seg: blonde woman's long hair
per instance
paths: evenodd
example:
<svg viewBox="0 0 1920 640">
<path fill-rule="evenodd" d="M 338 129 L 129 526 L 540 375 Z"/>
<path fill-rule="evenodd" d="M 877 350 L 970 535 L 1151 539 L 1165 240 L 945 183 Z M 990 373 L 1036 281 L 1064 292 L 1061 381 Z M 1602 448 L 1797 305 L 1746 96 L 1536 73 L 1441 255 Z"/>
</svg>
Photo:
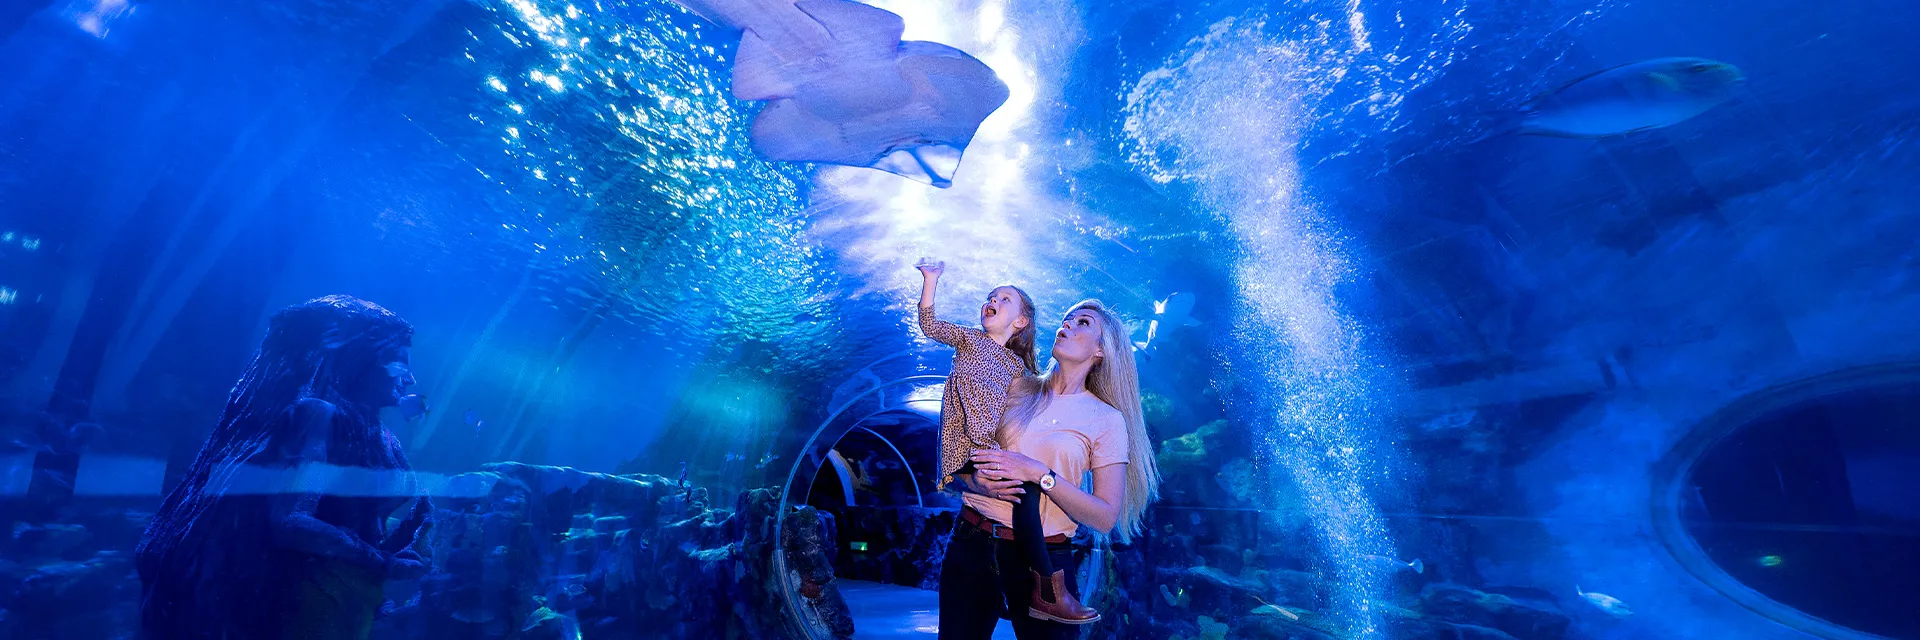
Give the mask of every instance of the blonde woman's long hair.
<svg viewBox="0 0 1920 640">
<path fill-rule="evenodd" d="M 1101 357 L 1091 366 L 1085 385 L 1090 393 L 1122 414 L 1128 437 L 1127 479 L 1125 499 L 1113 532 L 1121 542 L 1126 542 L 1139 532 L 1145 510 L 1158 496 L 1160 481 L 1152 443 L 1144 421 L 1134 354 L 1125 325 L 1098 300 L 1089 299 L 1074 305 L 1067 314 L 1082 310 L 1093 311 L 1101 320 Z M 1051 402 L 1051 391 L 1046 382 L 1058 371 L 1058 361 L 1050 363 L 1047 373 L 1017 382 L 1012 389 L 1013 405 L 1005 414 L 1000 430 L 1001 442 L 1011 442 L 1032 418 L 1040 413 Z"/>
</svg>

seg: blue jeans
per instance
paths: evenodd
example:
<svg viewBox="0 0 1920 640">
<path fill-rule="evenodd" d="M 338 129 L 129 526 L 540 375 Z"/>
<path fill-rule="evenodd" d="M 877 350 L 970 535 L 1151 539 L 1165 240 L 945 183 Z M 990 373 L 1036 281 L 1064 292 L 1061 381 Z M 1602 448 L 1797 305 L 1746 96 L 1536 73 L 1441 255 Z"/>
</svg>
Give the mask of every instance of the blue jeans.
<svg viewBox="0 0 1920 640">
<path fill-rule="evenodd" d="M 1028 612 L 1034 581 L 1022 552 L 1013 541 L 998 539 L 963 521 L 957 521 L 943 561 L 938 592 L 939 640 L 988 640 L 1003 615 L 1011 619 L 1018 640 L 1077 640 L 1081 627 L 1031 617 Z M 1078 594 L 1077 579 L 1078 560 L 1069 543 L 1047 545 L 1049 558 L 1056 570 L 1064 570 L 1068 589 Z"/>
</svg>

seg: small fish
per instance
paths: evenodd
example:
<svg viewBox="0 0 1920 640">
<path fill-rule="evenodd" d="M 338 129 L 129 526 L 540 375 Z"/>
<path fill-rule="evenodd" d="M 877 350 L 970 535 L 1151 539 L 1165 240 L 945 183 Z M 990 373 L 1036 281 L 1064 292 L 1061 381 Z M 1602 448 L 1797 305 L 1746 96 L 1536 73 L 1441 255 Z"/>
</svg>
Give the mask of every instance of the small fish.
<svg viewBox="0 0 1920 640">
<path fill-rule="evenodd" d="M 1275 605 L 1269 604 L 1265 604 L 1250 611 L 1250 615 L 1277 615 L 1293 621 L 1301 620 L 1299 616 L 1291 611 Z"/>
<path fill-rule="evenodd" d="M 1195 299 L 1192 295 L 1176 292 L 1170 294 L 1165 299 L 1155 302 L 1153 314 L 1146 327 L 1144 340 L 1134 342 L 1135 351 L 1145 360 L 1150 360 L 1157 347 L 1158 339 L 1165 333 L 1175 328 L 1197 326 L 1201 324 L 1190 316 L 1195 304 Z"/>
<path fill-rule="evenodd" d="M 1477 410 L 1470 409 L 1465 411 L 1446 414 L 1432 419 L 1420 425 L 1417 429 L 1424 433 L 1434 434 L 1443 433 L 1465 428 L 1472 425 L 1477 416 Z"/>
<path fill-rule="evenodd" d="M 1644 60 L 1603 70 L 1572 81 L 1529 102 L 1516 124 L 1496 133 L 1578 138 L 1603 138 L 1668 127 L 1697 116 L 1733 98 L 1746 81 L 1742 71 L 1731 64 L 1703 58 L 1673 57 Z"/>
<path fill-rule="evenodd" d="M 1403 562 L 1397 559 L 1378 555 L 1369 554 L 1361 557 L 1374 565 L 1391 571 L 1410 570 L 1418 574 L 1424 574 L 1424 564 L 1419 558 L 1409 562 Z"/>
<path fill-rule="evenodd" d="M 1622 601 L 1612 596 L 1594 592 L 1585 592 L 1576 584 L 1576 593 L 1602 611 L 1616 618 L 1624 618 L 1632 615 L 1630 608 Z"/>
<path fill-rule="evenodd" d="M 730 453 L 725 454 L 725 461 L 729 462 L 740 461 L 744 461 L 747 459 L 745 455 L 736 453 L 728 452 Z"/>
<path fill-rule="evenodd" d="M 467 409 L 464 414 L 464 420 L 466 424 L 473 428 L 475 435 L 479 435 L 482 431 L 484 427 L 484 421 L 480 419 L 478 413 L 472 409 Z"/>
<path fill-rule="evenodd" d="M 769 452 L 763 456 L 755 466 L 756 469 L 761 469 L 766 467 L 779 458 L 780 456 L 771 452 Z"/>
<path fill-rule="evenodd" d="M 1185 608 L 1191 603 L 1191 598 L 1183 588 L 1175 590 L 1170 590 L 1166 584 L 1160 584 L 1159 589 L 1160 593 L 1170 606 Z"/>
<path fill-rule="evenodd" d="M 398 402 L 398 408 L 403 421 L 410 421 L 429 416 L 432 410 L 427 406 L 424 394 L 410 394 L 400 398 Z"/>
<path fill-rule="evenodd" d="M 1255 608 L 1248 613 L 1251 615 L 1277 615 L 1293 621 L 1298 621 L 1301 619 L 1299 615 L 1289 609 L 1269 603 L 1255 596 L 1254 600 L 1261 602 L 1261 606 Z"/>
</svg>

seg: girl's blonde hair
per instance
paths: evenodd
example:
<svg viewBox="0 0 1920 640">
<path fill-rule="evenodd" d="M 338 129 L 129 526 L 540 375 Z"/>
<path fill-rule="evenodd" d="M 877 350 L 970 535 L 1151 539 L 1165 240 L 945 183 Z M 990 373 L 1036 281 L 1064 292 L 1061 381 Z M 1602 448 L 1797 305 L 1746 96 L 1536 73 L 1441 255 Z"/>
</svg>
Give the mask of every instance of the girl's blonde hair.
<svg viewBox="0 0 1920 640">
<path fill-rule="evenodd" d="M 1038 374 L 1037 357 L 1037 327 L 1035 306 L 1030 296 L 1021 288 L 1009 284 L 1000 286 L 1014 290 L 1022 306 L 1022 311 L 1019 317 L 1027 320 L 1027 326 L 1015 332 L 1004 346 L 1021 358 L 1028 374 Z"/>
<path fill-rule="evenodd" d="M 1152 443 L 1144 421 L 1134 354 L 1125 325 L 1098 300 L 1089 299 L 1076 304 L 1067 314 L 1084 309 L 1095 313 L 1101 321 L 1101 357 L 1096 360 L 1087 376 L 1086 387 L 1094 396 L 1120 412 L 1127 430 L 1128 443 L 1126 496 L 1113 532 L 1122 543 L 1139 532 L 1145 509 L 1158 498 L 1160 479 Z M 1012 388 L 1012 407 L 1004 414 L 1000 436 L 1002 442 L 1014 441 L 1028 422 L 1050 403 L 1051 391 L 1046 383 L 1057 371 L 1059 365 L 1055 361 L 1043 375 L 1018 381 Z"/>
</svg>

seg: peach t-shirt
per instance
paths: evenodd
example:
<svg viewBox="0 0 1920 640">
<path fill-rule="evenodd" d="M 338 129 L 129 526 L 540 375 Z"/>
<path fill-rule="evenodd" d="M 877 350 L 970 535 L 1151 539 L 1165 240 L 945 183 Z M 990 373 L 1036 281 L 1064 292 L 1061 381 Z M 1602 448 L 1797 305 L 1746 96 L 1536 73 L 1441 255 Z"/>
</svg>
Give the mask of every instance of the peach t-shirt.
<svg viewBox="0 0 1920 640">
<path fill-rule="evenodd" d="M 1071 482 L 1091 492 L 1089 471 L 1103 466 L 1126 463 L 1129 449 L 1127 429 L 1122 414 L 1089 392 L 1053 396 L 1046 408 L 1032 419 L 1017 440 L 1005 448 L 1029 456 L 1045 464 L 1058 475 L 1058 483 Z M 971 493 L 962 493 L 963 502 L 994 521 L 1011 526 L 1013 505 L 1006 501 Z M 1077 533 L 1078 524 L 1042 494 L 1040 512 L 1045 535 L 1064 534 L 1071 536 Z"/>
</svg>

